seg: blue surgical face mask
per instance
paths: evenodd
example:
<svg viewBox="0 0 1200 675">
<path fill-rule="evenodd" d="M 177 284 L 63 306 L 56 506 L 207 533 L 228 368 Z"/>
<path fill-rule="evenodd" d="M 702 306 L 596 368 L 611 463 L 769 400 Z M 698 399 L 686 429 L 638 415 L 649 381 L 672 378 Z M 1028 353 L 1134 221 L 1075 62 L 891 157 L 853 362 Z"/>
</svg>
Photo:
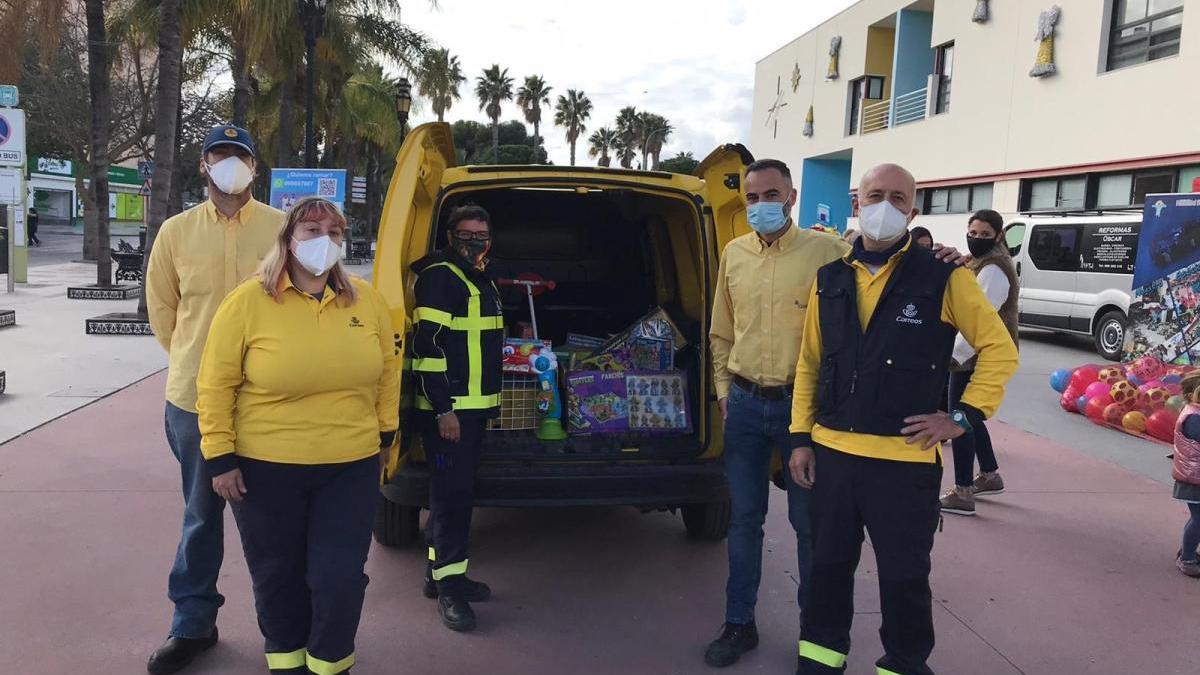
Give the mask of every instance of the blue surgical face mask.
<svg viewBox="0 0 1200 675">
<path fill-rule="evenodd" d="M 760 201 L 747 206 L 747 217 L 750 227 L 760 235 L 767 235 L 777 232 L 786 224 L 788 215 L 785 209 L 786 202 L 776 202 Z"/>
</svg>

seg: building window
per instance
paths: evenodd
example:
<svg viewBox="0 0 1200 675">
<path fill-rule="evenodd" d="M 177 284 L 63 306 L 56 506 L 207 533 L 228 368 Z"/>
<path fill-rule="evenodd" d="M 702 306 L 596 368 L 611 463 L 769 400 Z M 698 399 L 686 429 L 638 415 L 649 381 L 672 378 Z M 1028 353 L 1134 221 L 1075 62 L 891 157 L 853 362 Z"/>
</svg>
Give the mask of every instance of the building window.
<svg viewBox="0 0 1200 675">
<path fill-rule="evenodd" d="M 982 184 L 925 189 L 921 192 L 917 203 L 921 206 L 922 213 L 929 215 L 957 213 L 970 213 L 982 209 L 991 208 L 992 202 L 993 184 L 989 183 Z"/>
<path fill-rule="evenodd" d="M 1067 177 L 1033 181 L 1028 184 L 1027 209 L 1032 210 L 1077 209 L 1084 209 L 1087 201 L 1087 176 L 1073 176 Z"/>
<path fill-rule="evenodd" d="M 850 94 L 847 135 L 854 135 L 860 132 L 862 109 L 864 105 L 882 100 L 884 96 L 884 76 L 866 76 L 849 82 Z"/>
<path fill-rule="evenodd" d="M 941 114 L 949 111 L 954 62 L 954 42 L 937 47 L 935 62 L 935 73 L 938 77 L 937 84 L 937 97 L 935 105 L 935 114 Z"/>
<path fill-rule="evenodd" d="M 1179 54 L 1183 16 L 1183 0 L 1113 0 L 1107 69 L 1108 71 Z"/>
<path fill-rule="evenodd" d="M 1020 210 L 1094 210 L 1141 208 L 1148 194 L 1174 192 L 1184 172 L 1174 168 L 1153 168 L 1140 171 L 1108 174 L 1087 174 L 1026 181 L 1022 184 Z"/>
</svg>

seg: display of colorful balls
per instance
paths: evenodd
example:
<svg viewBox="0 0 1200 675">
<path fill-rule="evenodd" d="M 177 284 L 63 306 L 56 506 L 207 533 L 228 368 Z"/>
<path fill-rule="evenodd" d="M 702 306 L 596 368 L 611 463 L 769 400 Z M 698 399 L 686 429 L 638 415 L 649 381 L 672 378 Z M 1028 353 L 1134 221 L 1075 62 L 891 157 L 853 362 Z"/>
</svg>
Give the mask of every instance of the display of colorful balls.
<svg viewBox="0 0 1200 675">
<path fill-rule="evenodd" d="M 1100 369 L 1095 366 L 1085 365 L 1075 369 L 1070 378 L 1070 386 L 1080 390 L 1085 390 L 1087 386 L 1096 381 L 1099 375 Z"/>
<path fill-rule="evenodd" d="M 1148 409 L 1152 411 L 1163 408 L 1170 395 L 1166 389 L 1160 387 L 1146 390 L 1140 393 L 1137 400 L 1138 407 Z"/>
<path fill-rule="evenodd" d="M 1127 371 L 1127 381 L 1135 387 L 1140 386 L 1143 382 L 1143 380 L 1133 373 Z"/>
<path fill-rule="evenodd" d="M 1104 394 L 1090 398 L 1083 409 L 1086 416 L 1093 421 L 1100 422 L 1104 420 L 1104 411 L 1113 401 L 1109 394 Z"/>
<path fill-rule="evenodd" d="M 1109 394 L 1111 390 L 1112 385 L 1103 381 L 1097 381 L 1088 385 L 1083 394 L 1090 399 L 1100 396 Z"/>
<path fill-rule="evenodd" d="M 1086 414 L 1086 408 L 1089 400 L 1086 395 L 1082 395 L 1077 397 L 1075 405 L 1076 411 L 1080 414 Z"/>
<path fill-rule="evenodd" d="M 1077 412 L 1076 403 L 1078 397 L 1070 395 L 1070 392 L 1064 392 L 1060 397 L 1060 406 L 1064 411 L 1072 413 Z"/>
<path fill-rule="evenodd" d="M 1168 408 L 1163 408 L 1152 413 L 1147 419 L 1145 424 L 1146 432 L 1150 435 L 1159 440 L 1170 442 L 1174 440 L 1174 432 L 1175 426 L 1179 413 Z"/>
<path fill-rule="evenodd" d="M 1070 382 L 1071 376 L 1071 370 L 1063 368 L 1053 371 L 1050 375 L 1050 387 L 1057 392 L 1062 393 L 1066 390 Z"/>
<path fill-rule="evenodd" d="M 1105 407 L 1103 413 L 1103 421 L 1109 424 L 1119 426 L 1124 415 L 1129 411 L 1123 404 L 1114 402 Z"/>
<path fill-rule="evenodd" d="M 1110 366 L 1099 371 L 1098 376 L 1098 381 L 1111 385 L 1126 379 L 1125 373 L 1120 367 L 1114 366 Z"/>
<path fill-rule="evenodd" d="M 1148 389 L 1159 388 L 1164 388 L 1165 386 L 1164 382 L 1160 379 L 1153 379 L 1142 385 Z"/>
<path fill-rule="evenodd" d="M 1129 370 L 1141 380 L 1146 381 L 1159 377 L 1166 372 L 1166 368 L 1164 364 L 1156 358 L 1149 356 L 1145 356 L 1134 361 Z"/>
<path fill-rule="evenodd" d="M 1138 396 L 1138 390 L 1132 383 L 1127 381 L 1117 383 L 1111 386 L 1110 394 L 1114 401 L 1126 405 L 1127 407 L 1132 405 Z"/>
<path fill-rule="evenodd" d="M 1146 428 L 1146 417 L 1141 411 L 1132 411 L 1125 414 L 1121 422 L 1123 427 L 1127 430 L 1138 433 L 1144 432 Z"/>
<path fill-rule="evenodd" d="M 1170 396 L 1164 407 L 1177 411 L 1181 411 L 1186 403 L 1185 398 L 1179 394 Z"/>
<path fill-rule="evenodd" d="M 1164 384 L 1176 384 L 1180 382 L 1182 378 L 1182 375 L 1178 373 L 1172 372 L 1162 377 L 1161 379 Z"/>
<path fill-rule="evenodd" d="M 1182 391 L 1181 386 L 1177 383 L 1166 383 L 1163 387 L 1173 396 L 1180 395 Z"/>
</svg>

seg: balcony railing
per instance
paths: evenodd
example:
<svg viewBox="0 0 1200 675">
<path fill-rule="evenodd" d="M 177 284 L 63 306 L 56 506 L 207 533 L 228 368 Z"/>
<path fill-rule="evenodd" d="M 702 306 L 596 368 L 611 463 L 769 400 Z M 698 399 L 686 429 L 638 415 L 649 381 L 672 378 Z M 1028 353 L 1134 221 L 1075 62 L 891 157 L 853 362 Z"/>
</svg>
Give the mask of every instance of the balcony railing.
<svg viewBox="0 0 1200 675">
<path fill-rule="evenodd" d="M 889 127 L 890 109 L 891 99 L 885 99 L 883 100 L 863 107 L 861 117 L 861 133 L 864 134 L 885 129 Z"/>
<path fill-rule="evenodd" d="M 896 97 L 892 117 L 892 125 L 894 126 L 924 119 L 926 115 L 928 87 L 900 95 Z"/>
</svg>

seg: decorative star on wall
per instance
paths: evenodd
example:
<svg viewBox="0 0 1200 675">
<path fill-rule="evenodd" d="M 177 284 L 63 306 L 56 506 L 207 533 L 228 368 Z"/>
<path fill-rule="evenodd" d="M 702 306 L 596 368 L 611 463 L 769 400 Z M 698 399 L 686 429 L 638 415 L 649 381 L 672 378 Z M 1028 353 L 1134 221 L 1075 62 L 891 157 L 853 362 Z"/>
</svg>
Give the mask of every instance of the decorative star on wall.
<svg viewBox="0 0 1200 675">
<path fill-rule="evenodd" d="M 773 126 L 773 138 L 777 138 L 778 122 L 778 117 L 782 107 L 789 105 L 783 99 L 783 94 L 781 86 L 781 78 L 777 76 L 777 93 L 775 101 L 769 108 L 764 126 Z"/>
<path fill-rule="evenodd" d="M 791 84 L 793 93 L 796 93 L 801 80 L 801 71 L 798 62 L 794 64 L 794 66 L 791 78 Z"/>
</svg>

